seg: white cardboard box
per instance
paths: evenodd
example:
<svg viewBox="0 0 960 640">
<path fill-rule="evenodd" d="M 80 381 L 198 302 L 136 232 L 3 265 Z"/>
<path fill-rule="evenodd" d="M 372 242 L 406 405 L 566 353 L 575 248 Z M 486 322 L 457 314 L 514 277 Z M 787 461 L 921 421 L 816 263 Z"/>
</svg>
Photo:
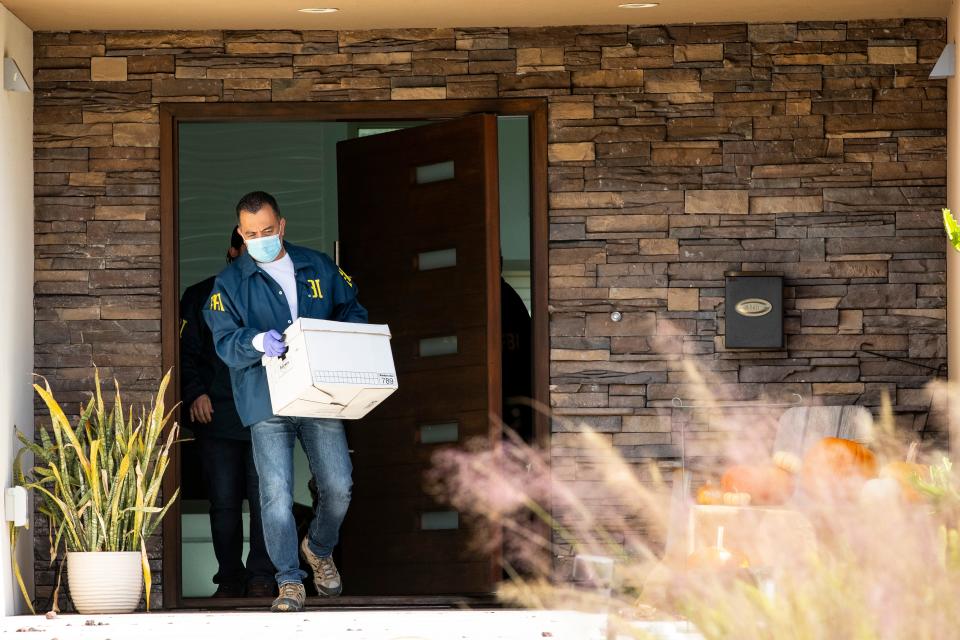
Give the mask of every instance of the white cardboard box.
<svg viewBox="0 0 960 640">
<path fill-rule="evenodd" d="M 280 358 L 262 357 L 262 363 L 266 370 L 274 415 L 289 416 L 352 419 L 362 418 L 398 388 L 396 372 L 390 345 L 391 334 L 388 326 L 339 322 L 306 318 L 299 318 L 283 332 L 288 351 Z"/>
</svg>

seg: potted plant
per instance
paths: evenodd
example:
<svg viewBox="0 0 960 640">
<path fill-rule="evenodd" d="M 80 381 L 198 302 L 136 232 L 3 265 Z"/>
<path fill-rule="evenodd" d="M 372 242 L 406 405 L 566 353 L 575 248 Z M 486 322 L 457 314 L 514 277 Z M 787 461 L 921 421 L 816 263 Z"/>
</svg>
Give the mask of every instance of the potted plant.
<svg viewBox="0 0 960 640">
<path fill-rule="evenodd" d="M 145 543 L 179 493 L 179 489 L 161 506 L 161 485 L 179 429 L 175 422 L 168 426 L 172 413 L 165 413 L 163 400 L 171 375 L 167 372 L 149 408 L 141 407 L 139 411 L 123 406 L 118 383 L 112 407 L 103 401 L 99 373 L 95 370 L 94 396 L 81 409 L 74 427 L 57 401 L 48 383 L 33 385 L 49 412 L 50 424 L 38 428 L 38 443 L 17 432 L 23 445 L 14 463 L 15 482 L 39 495 L 38 510 L 50 520 L 51 559 L 55 559 L 62 545 L 66 551 L 68 579 L 72 601 L 80 613 L 121 613 L 135 610 L 145 589 L 148 610 L 150 597 L 150 571 Z M 34 456 L 33 466 L 24 472 L 21 459 L 28 452 Z M 29 601 L 16 564 L 14 568 L 25 598 Z"/>
</svg>

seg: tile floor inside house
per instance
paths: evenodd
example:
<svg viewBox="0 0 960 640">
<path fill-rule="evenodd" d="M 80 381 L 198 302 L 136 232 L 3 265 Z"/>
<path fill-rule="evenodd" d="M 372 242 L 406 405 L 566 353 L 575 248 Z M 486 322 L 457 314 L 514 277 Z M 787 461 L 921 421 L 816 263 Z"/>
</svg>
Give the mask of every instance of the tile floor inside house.
<svg viewBox="0 0 960 640">
<path fill-rule="evenodd" d="M 48 619 L 43 616 L 19 616 L 0 619 L 0 635 L 19 640 L 176 640 L 195 639 L 211 640 L 216 638 L 272 640 L 305 638 L 328 640 L 493 640 L 609 640 L 603 616 L 561 611 L 464 610 L 422 610 L 332 611 L 326 610 L 292 614 L 271 614 L 267 612 L 189 612 L 91 616 L 74 614 Z M 617 636 L 617 640 L 640 637 L 662 640 L 694 640 L 699 637 L 685 625 L 665 622 L 646 622 L 637 627 L 650 635 Z"/>
</svg>

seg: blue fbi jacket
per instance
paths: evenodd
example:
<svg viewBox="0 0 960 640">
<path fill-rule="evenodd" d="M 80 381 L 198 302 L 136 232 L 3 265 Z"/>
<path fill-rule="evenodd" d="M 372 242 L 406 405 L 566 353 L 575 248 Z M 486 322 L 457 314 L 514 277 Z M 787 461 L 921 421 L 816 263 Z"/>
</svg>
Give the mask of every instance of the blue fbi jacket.
<svg viewBox="0 0 960 640">
<path fill-rule="evenodd" d="M 252 341 L 256 335 L 273 329 L 282 333 L 292 322 L 289 307 L 279 284 L 264 271 L 248 254 L 244 253 L 217 276 L 203 315 L 212 332 L 217 354 L 229 368 L 233 395 L 240 418 L 246 427 L 273 416 L 265 369 L 260 365 L 263 353 L 254 348 Z M 294 265 L 297 288 L 297 304 L 299 317 L 361 323 L 367 322 L 367 312 L 357 300 L 357 286 L 326 254 L 285 242 L 284 246 Z"/>
</svg>

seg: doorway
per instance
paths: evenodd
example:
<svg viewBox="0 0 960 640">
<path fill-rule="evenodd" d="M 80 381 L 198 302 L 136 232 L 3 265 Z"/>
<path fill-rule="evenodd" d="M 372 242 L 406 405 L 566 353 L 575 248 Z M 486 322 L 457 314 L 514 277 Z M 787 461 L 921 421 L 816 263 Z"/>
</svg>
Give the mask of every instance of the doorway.
<svg viewBox="0 0 960 640">
<path fill-rule="evenodd" d="M 449 104 L 427 103 L 418 112 L 413 105 L 269 105 L 170 105 L 162 117 L 164 269 L 164 326 L 170 325 L 171 307 L 185 287 L 220 270 L 234 219 L 233 205 L 247 190 L 262 189 L 276 194 L 290 229 L 289 240 L 336 256 L 343 233 L 353 239 L 343 249 L 342 263 L 359 282 L 361 303 L 367 294 L 386 301 L 388 287 L 363 266 L 373 260 L 357 260 L 356 243 L 369 244 L 377 235 L 362 237 L 364 224 L 349 225 L 358 215 L 353 212 L 343 226 L 343 175 L 337 176 L 337 148 L 341 147 L 341 169 L 351 146 L 369 147 L 372 155 L 393 137 L 418 136 L 438 123 L 478 112 L 494 113 L 497 156 L 496 202 L 501 230 L 493 244 L 503 257 L 503 281 L 516 291 L 532 318 L 533 365 L 531 395 L 536 403 L 546 400 L 546 229 L 545 104 L 535 100 L 507 100 Z M 360 577 L 375 570 L 356 566 L 353 596 L 320 603 L 336 606 L 388 604 L 399 599 L 430 603 L 483 594 L 494 579 L 479 561 L 471 564 L 485 576 L 468 584 L 463 579 L 464 541 L 450 541 L 466 534 L 458 514 L 438 509 L 419 508 L 413 531 L 399 532 L 389 541 L 395 548 L 384 560 L 403 565 L 411 543 L 419 541 L 425 553 L 447 549 L 451 560 L 426 567 L 407 563 L 421 579 L 409 589 L 384 588 L 383 581 Z M 204 498 L 191 474 L 190 446 L 185 446 L 174 467 L 186 493 L 179 514 L 171 513 L 164 525 L 164 606 L 258 606 L 253 602 L 211 601 L 205 597 L 216 587 L 209 580 L 215 570 Z M 369 517 L 378 510 L 358 508 L 366 488 L 388 471 L 369 461 L 377 457 L 375 442 L 368 439 L 376 429 L 372 422 L 365 431 L 363 424 L 349 425 L 351 448 L 363 450 L 354 456 L 355 498 L 342 539 L 358 539 L 357 532 L 370 529 Z M 456 421 L 433 420 L 426 443 L 435 446 L 457 442 Z M 298 448 L 296 502 L 310 504 L 305 460 Z M 344 578 L 364 553 L 341 542 Z M 533 431 L 539 444 L 547 444 L 547 422 L 540 415 Z M 177 355 L 164 334 L 165 366 L 176 365 Z M 370 321 L 390 323 L 390 308 L 381 306 Z M 436 220 L 418 233 L 428 241 Z M 461 427 L 487 421 L 466 416 Z M 441 259 L 442 250 L 417 252 Z M 404 484 L 415 489 L 419 480 L 411 476 Z M 362 175 L 371 162 L 356 165 Z M 386 426 L 380 435 L 398 434 Z M 396 354 L 400 337 L 395 334 L 394 349 Z M 173 248 L 177 260 L 168 259 Z M 424 457 L 422 450 L 409 455 Z"/>
</svg>

